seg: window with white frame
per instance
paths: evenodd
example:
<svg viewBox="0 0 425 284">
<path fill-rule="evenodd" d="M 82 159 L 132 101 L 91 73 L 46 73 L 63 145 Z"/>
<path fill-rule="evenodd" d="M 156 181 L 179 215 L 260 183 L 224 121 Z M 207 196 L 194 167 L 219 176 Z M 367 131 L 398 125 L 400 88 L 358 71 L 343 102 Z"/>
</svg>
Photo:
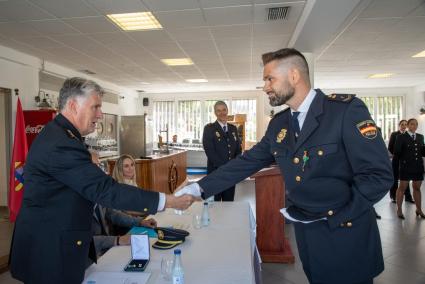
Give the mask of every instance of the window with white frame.
<svg viewBox="0 0 425 284">
<path fill-rule="evenodd" d="M 403 96 L 379 96 L 375 97 L 358 97 L 363 100 L 368 108 L 371 115 L 377 126 L 381 128 L 381 130 L 384 140 L 388 140 L 391 133 L 398 130 L 398 125 L 399 121 L 403 118 Z"/>
<path fill-rule="evenodd" d="M 256 142 L 256 119 L 257 115 L 256 110 L 257 112 L 256 105 L 256 99 L 236 99 L 231 101 L 231 114 L 247 114 L 247 118 L 245 126 L 246 130 L 245 137 L 245 141 L 250 142 Z"/>
<path fill-rule="evenodd" d="M 176 128 L 175 121 L 174 101 L 158 101 L 153 103 L 153 127 L 154 141 L 158 142 L 158 135 L 160 135 L 160 131 L 166 130 L 167 126 L 169 130 L 169 135 L 173 135 L 175 128 Z M 165 136 L 164 138 L 163 142 L 165 142 Z M 169 140 L 170 138 L 172 136 L 169 136 Z"/>
<path fill-rule="evenodd" d="M 153 117 L 154 123 L 154 140 L 158 141 L 159 130 L 165 129 L 168 123 L 169 134 L 170 140 L 173 134 L 178 134 L 178 140 L 180 143 L 184 139 L 202 139 L 203 129 L 207 123 L 215 122 L 216 118 L 214 112 L 214 105 L 217 100 L 179 100 L 177 101 L 155 101 Z M 229 114 L 247 114 L 246 131 L 246 141 L 252 142 L 256 142 L 256 99 L 236 99 L 232 100 L 224 100 L 229 109 Z"/>
<path fill-rule="evenodd" d="M 190 100 L 186 101 L 178 101 L 177 106 L 177 127 L 176 131 L 178 136 L 182 139 L 201 139 L 203 125 L 201 115 L 202 110 L 201 105 L 201 101 L 197 100 Z"/>
</svg>

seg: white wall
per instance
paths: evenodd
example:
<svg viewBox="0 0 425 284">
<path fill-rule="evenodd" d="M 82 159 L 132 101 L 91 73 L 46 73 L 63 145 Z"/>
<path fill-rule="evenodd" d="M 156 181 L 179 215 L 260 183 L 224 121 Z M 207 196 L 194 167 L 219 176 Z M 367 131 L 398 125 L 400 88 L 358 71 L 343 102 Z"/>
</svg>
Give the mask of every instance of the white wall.
<svg viewBox="0 0 425 284">
<path fill-rule="evenodd" d="M 15 125 L 16 107 L 17 98 L 14 94 L 14 89 L 18 88 L 22 105 L 24 109 L 32 105 L 32 100 L 31 95 L 35 93 L 35 90 L 38 90 L 39 80 L 38 66 L 40 65 L 41 61 L 35 57 L 24 54 L 11 49 L 0 46 L 0 87 L 12 89 L 12 113 L 11 111 L 13 130 Z"/>
<path fill-rule="evenodd" d="M 19 96 L 21 100 L 23 109 L 37 109 L 34 98 L 38 94 L 39 88 L 39 72 L 42 68 L 43 62 L 41 59 L 0 45 L 0 87 L 12 89 L 19 88 Z M 144 110 L 139 102 L 138 95 L 136 91 L 121 87 L 95 78 L 56 64 L 45 61 L 44 64 L 44 71 L 48 73 L 59 77 L 66 78 L 76 76 L 83 77 L 94 80 L 101 85 L 105 89 L 124 97 L 117 105 L 109 103 L 103 103 L 103 112 L 120 115 L 131 115 L 142 114 Z M 16 107 L 17 97 L 13 95 L 12 104 L 11 120 L 13 125 L 12 132 L 13 134 L 16 114 Z M 59 90 L 44 90 L 51 94 L 57 96 Z"/>
<path fill-rule="evenodd" d="M 421 107 L 425 107 L 425 84 L 413 88 L 411 99 L 412 102 L 411 105 L 412 112 L 416 112 L 416 118 L 418 119 L 418 123 L 419 123 L 417 132 L 423 134 L 425 134 L 425 115 L 421 115 L 419 114 L 419 110 Z"/>
</svg>

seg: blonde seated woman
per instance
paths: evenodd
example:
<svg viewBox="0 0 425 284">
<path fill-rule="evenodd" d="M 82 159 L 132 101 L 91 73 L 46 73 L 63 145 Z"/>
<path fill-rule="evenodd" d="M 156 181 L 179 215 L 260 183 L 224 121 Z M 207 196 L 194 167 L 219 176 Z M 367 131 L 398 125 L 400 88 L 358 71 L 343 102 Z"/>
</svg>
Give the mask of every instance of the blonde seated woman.
<svg viewBox="0 0 425 284">
<path fill-rule="evenodd" d="M 125 154 L 120 156 L 118 160 L 116 161 L 115 166 L 112 173 L 112 177 L 119 183 L 124 183 L 130 185 L 137 186 L 136 180 L 135 161 L 133 157 L 129 155 Z M 130 211 L 123 211 L 131 216 L 145 218 L 148 216 L 142 212 Z M 146 219 L 144 223 L 149 226 L 148 224 L 156 226 L 156 221 L 153 219 Z"/>
</svg>

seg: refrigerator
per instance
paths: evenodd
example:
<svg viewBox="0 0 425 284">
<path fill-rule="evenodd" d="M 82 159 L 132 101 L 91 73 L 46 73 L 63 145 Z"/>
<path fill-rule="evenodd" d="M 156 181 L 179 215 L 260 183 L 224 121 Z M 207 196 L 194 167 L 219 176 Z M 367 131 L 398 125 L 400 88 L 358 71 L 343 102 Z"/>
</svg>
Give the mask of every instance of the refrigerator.
<svg viewBox="0 0 425 284">
<path fill-rule="evenodd" d="M 49 121 L 53 120 L 56 115 L 56 110 L 24 110 L 25 129 L 27 138 L 28 148 L 29 148 L 36 137 L 44 127 Z"/>
<path fill-rule="evenodd" d="M 140 158 L 144 158 L 152 155 L 153 149 L 153 122 L 151 117 L 145 114 L 144 115 L 128 116 L 120 116 L 120 129 L 119 142 L 120 154 L 127 154 L 131 155 L 134 159 Z"/>
</svg>

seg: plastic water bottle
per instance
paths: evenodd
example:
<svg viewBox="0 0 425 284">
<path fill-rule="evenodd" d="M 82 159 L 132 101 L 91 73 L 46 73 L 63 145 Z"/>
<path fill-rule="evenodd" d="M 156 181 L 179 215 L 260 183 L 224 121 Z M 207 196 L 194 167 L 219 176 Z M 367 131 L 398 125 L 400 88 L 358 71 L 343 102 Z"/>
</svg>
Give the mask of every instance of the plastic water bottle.
<svg viewBox="0 0 425 284">
<path fill-rule="evenodd" d="M 213 207 L 214 201 L 214 195 L 211 196 L 205 200 L 208 202 L 210 208 Z"/>
<path fill-rule="evenodd" d="M 181 250 L 179 249 L 175 249 L 174 252 L 174 259 L 172 273 L 172 279 L 173 284 L 184 284 L 184 273 L 181 258 Z"/>
<path fill-rule="evenodd" d="M 209 225 L 210 221 L 208 206 L 208 202 L 204 202 L 203 210 L 202 212 L 201 219 L 201 223 L 203 227 L 207 227 Z"/>
</svg>

